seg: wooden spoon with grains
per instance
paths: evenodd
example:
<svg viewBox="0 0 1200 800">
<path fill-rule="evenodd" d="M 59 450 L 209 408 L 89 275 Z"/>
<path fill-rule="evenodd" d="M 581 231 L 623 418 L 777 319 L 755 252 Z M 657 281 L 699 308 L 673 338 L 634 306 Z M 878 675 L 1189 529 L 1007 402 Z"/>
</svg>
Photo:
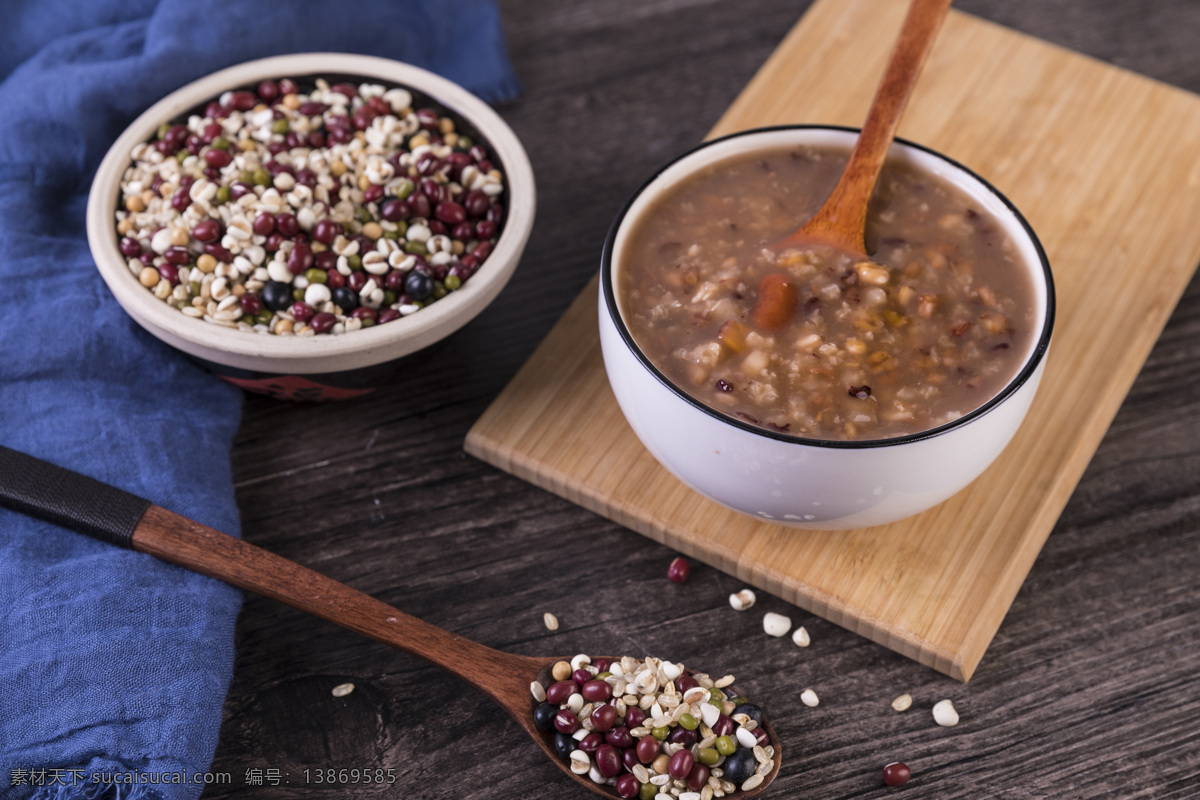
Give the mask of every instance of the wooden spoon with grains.
<svg viewBox="0 0 1200 800">
<path fill-rule="evenodd" d="M 591 791 L 610 797 L 618 796 L 610 786 L 596 783 L 586 774 L 576 775 L 553 748 L 553 734 L 537 729 L 533 712 L 538 703 L 532 692 L 532 684 L 553 685 L 552 669 L 563 657 L 528 657 L 501 652 L 479 644 L 425 622 L 321 574 L 241 540 L 202 525 L 117 488 L 0 445 L 0 506 L 45 520 L 115 545 L 141 552 L 274 599 L 431 662 L 480 690 L 502 707 L 562 771 Z M 732 796 L 750 798 L 758 795 L 778 776 L 782 752 L 773 728 L 765 719 L 763 725 L 772 746 L 771 766 L 757 786 Z"/>
</svg>

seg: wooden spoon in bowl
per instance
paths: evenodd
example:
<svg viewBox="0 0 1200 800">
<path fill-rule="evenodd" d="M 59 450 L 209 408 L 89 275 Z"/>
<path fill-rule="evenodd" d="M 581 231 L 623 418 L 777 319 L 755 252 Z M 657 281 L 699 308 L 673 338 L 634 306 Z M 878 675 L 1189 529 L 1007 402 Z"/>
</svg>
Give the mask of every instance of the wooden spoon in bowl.
<svg viewBox="0 0 1200 800">
<path fill-rule="evenodd" d="M 868 203 L 894 137 L 910 94 L 952 0 L 913 0 L 862 130 L 839 182 L 816 214 L 798 230 L 773 245 L 774 249 L 781 250 L 812 244 L 830 246 L 864 259 L 868 257 L 865 244 L 865 232 Z"/>
<path fill-rule="evenodd" d="M 534 724 L 531 682 L 550 686 L 552 665 L 572 657 L 529 657 L 500 652 L 436 627 L 299 564 L 181 516 L 117 488 L 0 445 L 0 506 L 45 520 L 115 545 L 154 555 L 163 560 L 277 600 L 428 661 L 482 691 L 504 709 L 562 771 L 588 789 L 609 798 L 618 796 L 607 786 L 594 783 L 586 774 L 576 776 L 553 749 L 552 733 L 544 733 Z M 757 787 L 733 796 L 749 798 L 759 795 L 777 776 L 781 765 L 781 746 L 768 720 L 763 726 L 774 749 L 771 768 Z"/>
</svg>

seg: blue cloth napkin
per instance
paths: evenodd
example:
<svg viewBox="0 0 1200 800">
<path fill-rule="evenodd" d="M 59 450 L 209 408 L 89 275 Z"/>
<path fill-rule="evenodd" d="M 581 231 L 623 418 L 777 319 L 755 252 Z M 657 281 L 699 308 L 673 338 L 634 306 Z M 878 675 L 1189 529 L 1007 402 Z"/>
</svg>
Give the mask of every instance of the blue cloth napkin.
<svg viewBox="0 0 1200 800">
<path fill-rule="evenodd" d="M 0 443 L 97 478 L 230 534 L 240 532 L 229 466 L 229 446 L 239 420 L 241 394 L 144 332 L 123 313 L 99 277 L 87 248 L 83 219 L 91 176 L 113 140 L 136 115 L 162 96 L 197 77 L 240 61 L 293 51 L 344 51 L 391 57 L 431 69 L 494 101 L 515 94 L 516 82 L 506 57 L 498 11 L 491 1 L 314 0 L 290 3 L 238 2 L 234 0 L 30 0 L 6 6 L 0 48 Z M 0 509 L 0 797 L 196 798 L 204 786 L 138 783 L 154 775 L 195 780 L 211 763 L 233 664 L 233 633 L 241 595 L 217 581 Z"/>
</svg>

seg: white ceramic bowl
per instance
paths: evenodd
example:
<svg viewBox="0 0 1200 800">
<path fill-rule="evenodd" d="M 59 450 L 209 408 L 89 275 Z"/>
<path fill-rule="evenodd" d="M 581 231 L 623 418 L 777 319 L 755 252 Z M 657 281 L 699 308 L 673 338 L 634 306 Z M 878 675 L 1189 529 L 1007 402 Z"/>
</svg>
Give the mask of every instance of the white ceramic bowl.
<svg viewBox="0 0 1200 800">
<path fill-rule="evenodd" d="M 621 409 L 638 437 L 659 462 L 692 488 L 727 507 L 766 520 L 797 527 L 836 529 L 879 525 L 913 515 L 947 499 L 978 477 L 1010 441 L 1026 414 L 1040 379 L 1053 325 L 1055 305 L 1052 275 L 1042 247 L 1028 224 L 1008 200 L 978 176 L 953 161 L 919 145 L 898 141 L 891 154 L 960 188 L 994 216 L 1013 239 L 1035 286 L 1036 316 L 1042 323 L 1015 378 L 987 403 L 951 423 L 921 433 L 890 439 L 859 441 L 812 440 L 762 429 L 705 406 L 671 383 L 637 347 L 621 316 L 615 282 L 629 230 L 662 193 L 708 165 L 755 150 L 804 144 L 850 149 L 858 131 L 828 126 L 797 126 L 747 131 L 705 143 L 667 165 L 645 183 L 620 212 L 609 233 L 603 252 L 599 312 L 601 344 L 608 377 Z"/>
<path fill-rule="evenodd" d="M 87 229 L 91 252 L 104 279 L 122 307 L 146 330 L 247 389 L 306 399 L 327 399 L 360 394 L 389 371 L 380 368 L 448 336 L 482 311 L 500 292 L 515 270 L 533 225 L 536 202 L 534 179 L 528 157 L 511 128 L 485 103 L 451 81 L 410 65 L 376 57 L 331 53 L 307 53 L 275 57 L 239 64 L 192 82 L 157 102 L 135 120 L 112 145 L 94 177 L 87 210 Z M 481 137 L 506 179 L 506 216 L 500 236 L 489 258 L 463 287 L 416 313 L 388 323 L 338 336 L 296 337 L 261 335 L 222 327 L 189 317 L 154 297 L 131 272 L 119 250 L 115 222 L 120 183 L 134 145 L 153 138 L 159 126 L 233 88 L 252 87 L 267 77 L 302 79 L 309 76 L 371 80 L 410 88 L 461 116 Z"/>
</svg>

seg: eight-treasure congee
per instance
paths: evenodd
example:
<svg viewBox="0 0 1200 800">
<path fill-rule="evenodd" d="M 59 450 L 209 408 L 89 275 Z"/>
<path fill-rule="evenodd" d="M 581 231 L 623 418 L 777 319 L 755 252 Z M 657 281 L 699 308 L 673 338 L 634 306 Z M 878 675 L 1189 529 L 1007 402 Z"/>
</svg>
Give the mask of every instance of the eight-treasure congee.
<svg viewBox="0 0 1200 800">
<path fill-rule="evenodd" d="M 632 230 L 622 253 L 617 285 L 623 317 L 638 345 L 664 375 L 703 404 L 757 426 L 805 438 L 832 440 L 884 439 L 920 432 L 948 423 L 977 408 L 1002 389 L 1019 372 L 1039 327 L 1032 278 L 1001 225 L 963 193 L 933 175 L 890 161 L 881 175 L 868 217 L 867 246 L 872 258 L 866 261 L 823 246 L 775 252 L 770 246 L 809 219 L 832 189 L 846 164 L 847 152 L 793 146 L 725 160 L 666 192 Z"/>
</svg>

